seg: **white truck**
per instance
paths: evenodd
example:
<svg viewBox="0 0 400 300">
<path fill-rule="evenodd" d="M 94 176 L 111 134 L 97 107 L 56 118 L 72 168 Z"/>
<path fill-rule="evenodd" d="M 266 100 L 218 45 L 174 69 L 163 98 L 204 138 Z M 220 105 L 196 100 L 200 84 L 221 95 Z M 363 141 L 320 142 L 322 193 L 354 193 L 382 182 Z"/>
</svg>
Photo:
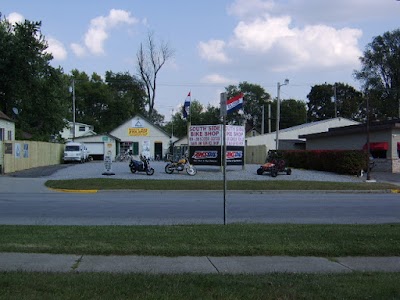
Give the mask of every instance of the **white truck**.
<svg viewBox="0 0 400 300">
<path fill-rule="evenodd" d="M 85 147 L 84 144 L 80 143 L 73 142 L 69 142 L 65 144 L 64 153 L 63 159 L 64 163 L 72 162 L 76 162 L 83 163 L 87 160 L 87 151 L 85 151 Z"/>
</svg>

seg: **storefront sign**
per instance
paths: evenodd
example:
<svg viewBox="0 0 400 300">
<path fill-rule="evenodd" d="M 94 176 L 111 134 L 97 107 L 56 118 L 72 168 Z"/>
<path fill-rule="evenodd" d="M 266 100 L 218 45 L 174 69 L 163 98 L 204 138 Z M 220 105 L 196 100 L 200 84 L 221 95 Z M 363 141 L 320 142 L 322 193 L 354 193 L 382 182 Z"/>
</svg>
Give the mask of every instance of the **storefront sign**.
<svg viewBox="0 0 400 300">
<path fill-rule="evenodd" d="M 128 135 L 131 136 L 149 136 L 149 128 L 128 128 Z"/>
</svg>

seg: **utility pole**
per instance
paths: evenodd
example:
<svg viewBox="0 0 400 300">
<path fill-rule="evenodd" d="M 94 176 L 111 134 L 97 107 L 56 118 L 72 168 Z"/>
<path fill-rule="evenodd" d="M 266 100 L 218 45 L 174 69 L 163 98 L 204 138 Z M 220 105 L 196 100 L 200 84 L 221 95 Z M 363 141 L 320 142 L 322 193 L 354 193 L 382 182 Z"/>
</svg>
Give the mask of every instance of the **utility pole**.
<svg viewBox="0 0 400 300">
<path fill-rule="evenodd" d="M 73 122 L 72 139 L 73 142 L 75 139 L 75 128 L 76 120 L 75 116 L 76 112 L 75 105 L 75 80 L 73 77 L 72 82 L 72 84 L 70 89 L 72 93 L 72 106 Z"/>
<path fill-rule="evenodd" d="M 279 137 L 280 111 L 280 90 L 281 86 L 283 86 L 289 84 L 289 79 L 285 79 L 284 83 L 283 84 L 277 83 L 277 108 L 276 127 L 276 150 L 278 150 L 279 146 Z"/>
<path fill-rule="evenodd" d="M 335 109 L 334 113 L 334 117 L 337 118 L 337 95 L 336 84 L 335 82 L 333 87 L 334 93 L 334 111 Z"/>
<path fill-rule="evenodd" d="M 264 126 L 265 118 L 264 113 L 265 115 L 264 109 L 265 111 L 265 106 L 263 102 L 262 109 L 262 116 L 261 131 L 262 136 L 264 133 Z"/>
</svg>

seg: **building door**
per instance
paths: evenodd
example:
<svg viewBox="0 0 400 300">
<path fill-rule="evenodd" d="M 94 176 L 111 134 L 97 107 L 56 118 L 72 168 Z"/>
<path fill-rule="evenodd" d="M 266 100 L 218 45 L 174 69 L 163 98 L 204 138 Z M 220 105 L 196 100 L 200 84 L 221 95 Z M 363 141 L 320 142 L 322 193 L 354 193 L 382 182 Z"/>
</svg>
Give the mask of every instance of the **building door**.
<svg viewBox="0 0 400 300">
<path fill-rule="evenodd" d="M 154 159 L 157 160 L 161 160 L 162 158 L 162 142 L 155 142 L 154 145 Z"/>
</svg>

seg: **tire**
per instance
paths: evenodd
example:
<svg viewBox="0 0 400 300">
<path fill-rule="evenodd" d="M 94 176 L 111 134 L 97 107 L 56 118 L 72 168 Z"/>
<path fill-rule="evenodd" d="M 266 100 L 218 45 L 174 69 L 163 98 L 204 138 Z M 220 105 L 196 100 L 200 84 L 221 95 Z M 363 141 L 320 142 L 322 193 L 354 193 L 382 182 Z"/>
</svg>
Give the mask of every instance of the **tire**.
<svg viewBox="0 0 400 300">
<path fill-rule="evenodd" d="M 264 169 L 261 167 L 257 169 L 257 173 L 258 175 L 262 175 L 264 173 Z"/>
<path fill-rule="evenodd" d="M 188 175 L 193 176 L 197 174 L 197 169 L 193 166 L 189 166 L 191 167 L 186 168 L 186 171 Z"/>
<path fill-rule="evenodd" d="M 277 177 L 278 173 L 278 171 L 276 170 L 272 170 L 271 173 L 271 177 Z"/>
<path fill-rule="evenodd" d="M 286 173 L 287 175 L 291 175 L 292 171 L 289 167 L 286 171 Z"/>
<path fill-rule="evenodd" d="M 172 174 L 174 172 L 174 168 L 171 163 L 168 163 L 165 167 L 165 172 L 168 174 Z"/>
<path fill-rule="evenodd" d="M 130 170 L 132 173 L 136 173 L 137 169 L 133 166 L 131 168 L 130 166 Z"/>
<path fill-rule="evenodd" d="M 146 174 L 150 176 L 154 174 L 154 168 L 151 168 L 146 170 Z"/>
</svg>

